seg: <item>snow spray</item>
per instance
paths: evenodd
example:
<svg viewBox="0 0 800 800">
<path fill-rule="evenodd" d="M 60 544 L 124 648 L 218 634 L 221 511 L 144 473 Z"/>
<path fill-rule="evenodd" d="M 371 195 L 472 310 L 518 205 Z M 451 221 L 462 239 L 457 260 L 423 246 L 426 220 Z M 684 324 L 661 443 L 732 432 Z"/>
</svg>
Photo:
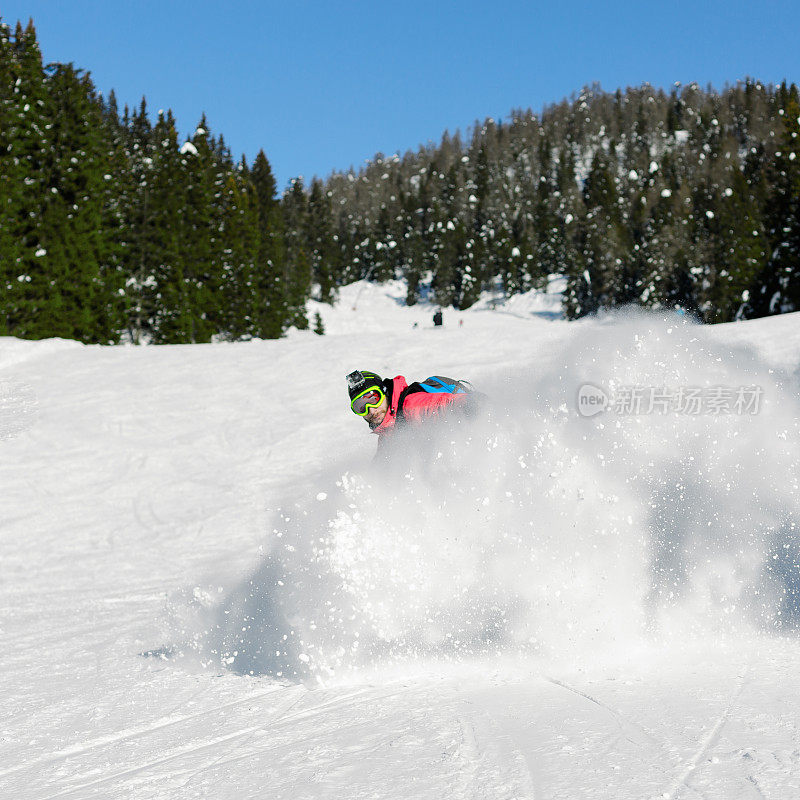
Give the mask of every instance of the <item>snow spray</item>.
<svg viewBox="0 0 800 800">
<path fill-rule="evenodd" d="M 483 375 L 474 382 L 492 398 L 490 418 L 452 423 L 404 441 L 405 457 L 384 470 L 374 466 L 322 481 L 317 496 L 287 506 L 276 518 L 260 567 L 216 608 L 202 639 L 202 652 L 237 672 L 291 680 L 328 679 L 377 665 L 519 656 L 579 663 L 624 656 L 637 648 L 793 629 L 800 623 L 798 544 L 799 406 L 793 379 L 769 370 L 753 352 L 718 345 L 712 330 L 678 317 L 631 311 L 584 323 L 557 354 L 538 359 L 535 342 L 522 346 L 514 375 Z"/>
</svg>

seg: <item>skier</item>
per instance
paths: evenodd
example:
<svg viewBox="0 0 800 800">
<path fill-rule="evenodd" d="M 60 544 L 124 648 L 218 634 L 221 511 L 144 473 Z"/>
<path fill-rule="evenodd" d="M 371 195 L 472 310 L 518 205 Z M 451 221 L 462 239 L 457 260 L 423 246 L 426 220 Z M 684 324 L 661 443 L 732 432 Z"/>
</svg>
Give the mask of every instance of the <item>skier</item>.
<svg viewBox="0 0 800 800">
<path fill-rule="evenodd" d="M 404 376 L 399 375 L 392 379 L 383 379 L 372 371 L 362 370 L 350 373 L 347 377 L 348 390 L 352 411 L 366 420 L 372 432 L 379 436 L 378 454 L 381 454 L 390 438 L 402 427 L 418 428 L 425 422 L 443 420 L 452 412 L 459 412 L 469 416 L 475 411 L 482 395 L 474 392 L 468 383 L 434 376 L 423 381 L 409 384 Z"/>
</svg>

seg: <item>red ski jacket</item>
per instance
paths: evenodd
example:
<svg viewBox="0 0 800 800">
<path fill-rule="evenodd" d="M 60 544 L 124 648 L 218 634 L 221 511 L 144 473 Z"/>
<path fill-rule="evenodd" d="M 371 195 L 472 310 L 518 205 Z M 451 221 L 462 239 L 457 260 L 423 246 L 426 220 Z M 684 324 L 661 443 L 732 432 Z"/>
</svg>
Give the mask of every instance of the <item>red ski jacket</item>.
<svg viewBox="0 0 800 800">
<path fill-rule="evenodd" d="M 381 424 L 375 427 L 372 432 L 382 437 L 393 432 L 399 420 L 415 425 L 419 424 L 428 419 L 436 419 L 454 407 L 462 406 L 467 400 L 469 394 L 430 393 L 423 391 L 413 392 L 406 394 L 398 418 L 398 407 L 402 393 L 409 386 L 404 376 L 396 376 L 391 382 L 391 391 L 387 393 L 389 408 Z"/>
</svg>

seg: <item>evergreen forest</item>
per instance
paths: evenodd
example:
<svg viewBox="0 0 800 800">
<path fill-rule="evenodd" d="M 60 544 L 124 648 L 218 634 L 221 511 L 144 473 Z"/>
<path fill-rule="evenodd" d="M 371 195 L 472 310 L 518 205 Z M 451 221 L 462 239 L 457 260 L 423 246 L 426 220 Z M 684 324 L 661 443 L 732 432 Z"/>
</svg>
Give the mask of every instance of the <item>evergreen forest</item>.
<svg viewBox="0 0 800 800">
<path fill-rule="evenodd" d="M 308 328 L 307 300 L 334 301 L 339 287 L 360 279 L 405 281 L 408 305 L 428 296 L 440 305 L 468 309 L 488 287 L 510 295 L 545 286 L 550 275 L 566 276 L 565 312 L 570 319 L 629 304 L 682 310 L 709 324 L 800 310 L 800 100 L 795 84 L 772 86 L 750 78 L 718 91 L 693 84 L 660 89 L 646 85 L 610 93 L 594 86 L 540 111 L 514 110 L 505 121 L 487 120 L 401 155 L 376 154 L 365 166 L 305 182 L 298 177 L 280 192 L 266 154 L 234 160 L 223 136 L 202 116 L 191 136 L 181 142 L 172 112 L 150 115 L 144 98 L 139 107 L 119 109 L 113 92 L 103 98 L 87 73 L 71 64 L 44 64 L 33 23 L 13 29 L 0 21 L 0 334 L 35 339 L 57 336 L 89 343 L 185 343 L 280 337 L 289 327 Z"/>
</svg>

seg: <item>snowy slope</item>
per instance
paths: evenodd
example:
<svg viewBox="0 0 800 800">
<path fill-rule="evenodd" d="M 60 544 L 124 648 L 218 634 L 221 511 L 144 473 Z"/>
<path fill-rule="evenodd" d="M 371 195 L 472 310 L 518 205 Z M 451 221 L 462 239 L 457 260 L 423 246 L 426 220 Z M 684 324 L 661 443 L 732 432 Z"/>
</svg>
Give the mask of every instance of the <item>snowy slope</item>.
<svg viewBox="0 0 800 800">
<path fill-rule="evenodd" d="M 557 319 L 557 295 L 533 295 L 505 305 L 489 299 L 466 313 L 445 309 L 444 329 L 431 327 L 432 306 L 403 307 L 401 286 L 345 288 L 337 308 L 319 307 L 328 336 L 294 331 L 286 340 L 229 345 L 120 348 L 0 339 L 0 645 L 0 796 L 19 798 L 600 798 L 800 798 L 798 517 L 800 327 L 797 315 L 713 328 L 694 327 L 681 318 L 628 314 L 570 324 Z M 494 399 L 495 419 L 440 434 L 434 464 L 387 477 L 370 465 L 375 440 L 347 408 L 343 375 L 356 367 L 417 378 L 436 373 L 468 378 Z M 758 413 L 577 413 L 578 390 L 588 382 L 612 397 L 628 387 L 760 389 Z"/>
</svg>

